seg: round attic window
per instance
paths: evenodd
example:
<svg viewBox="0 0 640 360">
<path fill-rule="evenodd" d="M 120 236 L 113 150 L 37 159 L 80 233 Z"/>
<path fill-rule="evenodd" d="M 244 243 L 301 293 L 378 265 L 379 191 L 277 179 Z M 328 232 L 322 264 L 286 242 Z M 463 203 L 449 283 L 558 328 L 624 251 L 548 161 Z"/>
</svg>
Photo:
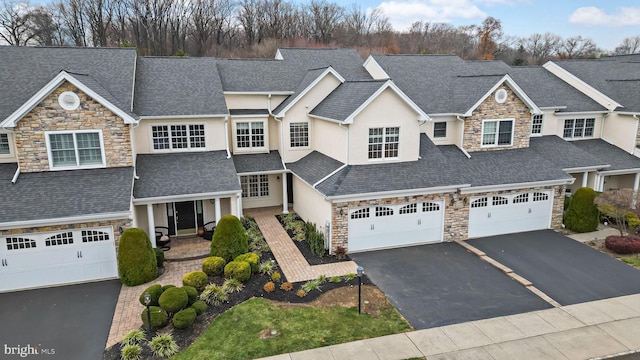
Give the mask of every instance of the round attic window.
<svg viewBox="0 0 640 360">
<path fill-rule="evenodd" d="M 507 97 L 507 91 L 504 89 L 498 89 L 495 94 L 495 98 L 496 102 L 500 103 L 504 103 L 506 101 Z"/>
<path fill-rule="evenodd" d="M 78 96 L 78 95 L 73 92 L 69 91 L 65 91 L 59 95 L 58 101 L 61 107 L 66 110 L 74 110 L 78 108 L 80 104 L 80 100 Z"/>
</svg>

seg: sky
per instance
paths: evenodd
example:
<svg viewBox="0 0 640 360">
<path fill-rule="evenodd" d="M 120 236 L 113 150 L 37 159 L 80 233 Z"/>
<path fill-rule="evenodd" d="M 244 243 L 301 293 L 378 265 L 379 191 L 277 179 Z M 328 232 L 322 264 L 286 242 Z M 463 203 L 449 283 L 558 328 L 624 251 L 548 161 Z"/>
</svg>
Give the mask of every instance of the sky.
<svg viewBox="0 0 640 360">
<path fill-rule="evenodd" d="M 404 0 L 384 1 L 376 0 L 346 1 L 337 1 L 343 5 L 357 2 L 362 8 L 371 9 L 379 7 L 383 10 L 396 30 L 404 31 L 415 21 L 447 22 L 455 26 L 479 24 L 489 15 L 501 21 L 504 35 L 527 37 L 533 34 L 550 32 L 566 38 L 579 35 L 593 39 L 599 47 L 608 50 L 612 50 L 621 43 L 625 37 L 640 36 L 640 0 L 584 0 L 580 1 L 570 0 Z"/>
</svg>

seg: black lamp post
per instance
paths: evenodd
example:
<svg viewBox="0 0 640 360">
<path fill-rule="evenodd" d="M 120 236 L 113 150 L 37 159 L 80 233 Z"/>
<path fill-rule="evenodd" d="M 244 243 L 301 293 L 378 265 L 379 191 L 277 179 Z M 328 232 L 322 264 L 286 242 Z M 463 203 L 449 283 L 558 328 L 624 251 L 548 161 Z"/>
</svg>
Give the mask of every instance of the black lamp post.
<svg viewBox="0 0 640 360">
<path fill-rule="evenodd" d="M 361 293 L 362 277 L 364 268 L 362 266 L 358 266 L 357 268 L 358 286 L 358 312 L 360 315 L 361 311 Z"/>
<path fill-rule="evenodd" d="M 151 340 L 152 336 L 152 328 L 150 310 L 151 296 L 149 292 L 144 293 L 144 302 L 147 310 L 148 330 L 148 339 Z"/>
</svg>

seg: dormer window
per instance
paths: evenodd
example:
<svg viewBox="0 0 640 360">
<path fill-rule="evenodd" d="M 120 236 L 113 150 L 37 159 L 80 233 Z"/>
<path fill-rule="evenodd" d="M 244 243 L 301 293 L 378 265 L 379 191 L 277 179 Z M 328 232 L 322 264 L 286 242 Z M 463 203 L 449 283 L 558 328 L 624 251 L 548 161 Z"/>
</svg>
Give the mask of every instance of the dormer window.
<svg viewBox="0 0 640 360">
<path fill-rule="evenodd" d="M 566 119 L 564 123 L 563 138 L 584 138 L 593 137 L 595 124 L 595 118 L 588 118 L 586 119 Z"/>
<path fill-rule="evenodd" d="M 236 144 L 237 148 L 242 150 L 265 149 L 265 125 L 264 121 L 253 121 L 249 122 L 236 122 Z"/>
<path fill-rule="evenodd" d="M 513 127 L 514 119 L 502 119 L 500 120 L 486 120 L 483 122 L 482 133 L 482 147 L 508 146 L 512 145 L 513 131 Z"/>
<path fill-rule="evenodd" d="M 190 124 L 188 125 L 157 125 L 151 126 L 152 140 L 154 150 L 173 150 L 196 149 L 205 149 L 205 129 L 203 124 Z"/>
<path fill-rule="evenodd" d="M 445 138 L 447 135 L 447 123 L 445 122 L 435 122 L 434 124 L 434 128 L 433 137 L 436 138 Z"/>
<path fill-rule="evenodd" d="M 47 144 L 50 167 L 51 169 L 60 170 L 76 168 L 92 168 L 105 166 L 104 145 L 103 147 L 102 132 L 99 130 L 91 130 L 87 131 L 51 132 L 46 133 Z"/>
<path fill-rule="evenodd" d="M 385 159 L 396 158 L 398 157 L 399 143 L 399 127 L 386 127 L 382 128 L 369 128 L 368 159 Z"/>
<path fill-rule="evenodd" d="M 532 123 L 531 134 L 534 135 L 541 135 L 542 131 L 543 117 L 543 115 L 533 115 L 532 119 Z"/>
<path fill-rule="evenodd" d="M 8 155 L 11 153 L 10 148 L 8 136 L 8 134 L 0 134 L 0 155 Z"/>
</svg>

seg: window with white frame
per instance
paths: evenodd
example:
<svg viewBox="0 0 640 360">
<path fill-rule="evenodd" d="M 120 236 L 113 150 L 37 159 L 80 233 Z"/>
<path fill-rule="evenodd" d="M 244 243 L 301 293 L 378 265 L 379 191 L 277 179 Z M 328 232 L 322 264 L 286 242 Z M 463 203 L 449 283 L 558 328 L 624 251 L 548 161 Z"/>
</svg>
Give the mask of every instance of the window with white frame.
<svg viewBox="0 0 640 360">
<path fill-rule="evenodd" d="M 242 149 L 265 148 L 265 125 L 263 121 L 255 121 L 253 122 L 238 122 L 236 125 L 236 142 L 237 148 Z"/>
<path fill-rule="evenodd" d="M 104 165 L 104 154 L 102 140 L 102 135 L 100 131 L 75 131 L 71 132 L 53 132 L 47 133 L 47 142 L 49 153 L 50 164 L 52 168 L 85 167 L 92 167 Z"/>
<path fill-rule="evenodd" d="M 0 134 L 0 155 L 7 155 L 11 153 L 10 148 L 9 140 L 8 138 L 8 134 Z"/>
<path fill-rule="evenodd" d="M 512 144 L 513 130 L 513 119 L 507 119 L 505 120 L 487 120 L 483 122 L 482 135 L 482 146 L 488 147 L 493 146 L 508 146 Z"/>
<path fill-rule="evenodd" d="M 290 147 L 309 147 L 309 123 L 305 122 L 294 122 L 290 124 Z"/>
<path fill-rule="evenodd" d="M 183 125 L 155 125 L 151 127 L 153 148 L 155 150 L 169 150 L 192 149 L 205 148 L 205 132 L 203 124 L 185 124 Z"/>
<path fill-rule="evenodd" d="M 443 138 L 447 136 L 447 123 L 445 122 L 437 122 L 435 123 L 434 124 L 434 138 Z"/>
<path fill-rule="evenodd" d="M 265 197 L 269 197 L 269 188 L 268 175 L 250 175 L 246 176 L 241 176 L 240 180 L 241 180 L 242 197 L 248 198 Z"/>
<path fill-rule="evenodd" d="M 398 158 L 399 140 L 399 127 L 385 127 L 383 128 L 369 128 L 368 158 L 372 159 Z"/>
<path fill-rule="evenodd" d="M 543 115 L 533 115 L 532 119 L 532 123 L 531 134 L 540 134 L 542 133 Z"/>
<path fill-rule="evenodd" d="M 563 138 L 580 138 L 593 137 L 594 134 L 595 120 L 594 118 L 587 118 L 585 119 L 565 119 L 564 125 Z"/>
</svg>

